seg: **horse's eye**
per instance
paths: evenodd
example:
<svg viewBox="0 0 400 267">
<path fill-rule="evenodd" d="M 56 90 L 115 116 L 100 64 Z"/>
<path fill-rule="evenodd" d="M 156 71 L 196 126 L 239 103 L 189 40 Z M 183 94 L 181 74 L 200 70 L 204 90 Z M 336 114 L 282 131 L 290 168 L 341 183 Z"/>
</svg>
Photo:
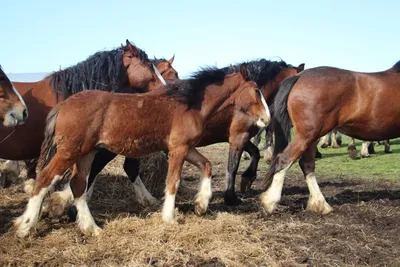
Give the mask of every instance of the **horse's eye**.
<svg viewBox="0 0 400 267">
<path fill-rule="evenodd" d="M 5 80 L 5 76 L 0 76 L 0 82 L 4 82 Z"/>
</svg>

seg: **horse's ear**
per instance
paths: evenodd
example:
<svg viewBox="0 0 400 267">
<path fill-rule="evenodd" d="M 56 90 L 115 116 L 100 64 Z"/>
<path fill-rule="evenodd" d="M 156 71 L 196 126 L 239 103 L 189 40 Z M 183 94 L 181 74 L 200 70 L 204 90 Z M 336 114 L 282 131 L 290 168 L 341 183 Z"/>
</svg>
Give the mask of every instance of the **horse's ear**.
<svg viewBox="0 0 400 267">
<path fill-rule="evenodd" d="M 248 70 L 247 65 L 248 64 L 245 63 L 241 64 L 240 69 L 240 73 L 247 82 L 250 79 Z"/>
<path fill-rule="evenodd" d="M 304 70 L 305 66 L 305 64 L 303 63 L 301 64 L 297 67 L 298 72 L 300 72 Z"/>
<path fill-rule="evenodd" d="M 229 69 L 230 71 L 235 72 L 236 72 L 236 67 L 234 65 L 230 64 Z"/>
<path fill-rule="evenodd" d="M 172 65 L 174 61 L 175 55 L 175 53 L 172 58 L 167 61 Z"/>
<path fill-rule="evenodd" d="M 139 49 L 134 45 L 127 39 L 126 40 L 126 46 L 129 52 L 130 51 L 134 57 L 138 57 L 139 55 Z"/>
</svg>

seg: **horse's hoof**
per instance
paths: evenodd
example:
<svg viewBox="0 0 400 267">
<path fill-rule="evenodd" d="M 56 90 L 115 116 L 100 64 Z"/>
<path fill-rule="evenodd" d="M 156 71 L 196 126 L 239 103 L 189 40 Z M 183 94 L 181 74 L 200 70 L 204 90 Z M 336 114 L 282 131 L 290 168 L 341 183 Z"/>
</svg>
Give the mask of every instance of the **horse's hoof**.
<svg viewBox="0 0 400 267">
<path fill-rule="evenodd" d="M 84 228 L 82 228 L 80 229 L 82 233 L 86 236 L 91 236 L 95 237 L 100 235 L 102 231 L 102 229 L 96 225 L 92 226 L 91 226 L 87 228 L 82 229 Z"/>
<path fill-rule="evenodd" d="M 28 194 L 29 196 L 32 192 L 35 184 L 35 179 L 29 179 L 24 182 L 24 192 Z"/>
<path fill-rule="evenodd" d="M 328 144 L 324 143 L 325 144 L 321 144 L 320 147 L 323 148 L 328 148 Z"/>
<path fill-rule="evenodd" d="M 195 210 L 194 211 L 197 216 L 202 216 L 207 212 L 207 208 L 203 207 L 200 205 L 196 204 L 195 206 Z"/>
<path fill-rule="evenodd" d="M 315 157 L 318 158 L 322 158 L 322 155 L 317 149 Z"/>
<path fill-rule="evenodd" d="M 241 179 L 240 187 L 240 191 L 243 195 L 244 194 L 251 188 L 252 184 L 256 178 L 257 177 L 253 177 L 251 178 L 247 176 L 246 177 L 246 173 L 243 173 Z"/>
<path fill-rule="evenodd" d="M 333 210 L 333 208 L 324 200 L 322 201 L 309 201 L 307 207 L 307 211 L 310 211 L 317 214 L 326 215 L 332 212 Z"/>
</svg>

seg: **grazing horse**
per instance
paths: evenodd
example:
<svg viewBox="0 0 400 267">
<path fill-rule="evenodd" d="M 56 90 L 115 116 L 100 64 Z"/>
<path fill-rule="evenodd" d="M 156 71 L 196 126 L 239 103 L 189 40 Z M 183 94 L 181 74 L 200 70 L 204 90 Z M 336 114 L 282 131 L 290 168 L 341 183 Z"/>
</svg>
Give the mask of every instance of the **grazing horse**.
<svg viewBox="0 0 400 267">
<path fill-rule="evenodd" d="M 8 127 L 13 127 L 24 124 L 28 117 L 28 110 L 23 99 L 19 93 L 15 88 L 13 84 L 9 79 L 0 65 L 0 120 L 3 126 Z M 3 137 L 3 135 L 0 140 L 1 143 L 7 139 L 7 136 Z"/>
<path fill-rule="evenodd" d="M 18 82 L 14 82 L 15 86 L 24 98 L 30 113 L 29 120 L 23 125 L 17 128 L 12 134 L 10 129 L 0 129 L 0 141 L 10 135 L 6 142 L 0 143 L 0 158 L 11 160 L 29 160 L 37 158 L 40 153 L 40 147 L 44 137 L 45 120 L 48 113 L 58 102 L 74 94 L 83 90 L 94 89 L 99 90 L 123 92 L 150 91 L 161 86 L 165 82 L 154 67 L 152 63 L 148 58 L 146 53 L 126 40 L 126 45 L 110 51 L 104 51 L 98 52 L 74 66 L 55 72 L 38 82 L 26 83 Z M 28 163 L 29 173 L 28 178 L 35 178 L 36 174 L 35 170 L 36 164 L 34 160 L 30 166 Z M 9 164 L 17 168 L 19 174 L 19 167 L 17 162 Z"/>
<path fill-rule="evenodd" d="M 212 195 L 211 184 L 211 163 L 194 148 L 200 139 L 206 122 L 215 112 L 228 106 L 234 105 L 237 111 L 252 117 L 253 123 L 261 127 L 266 127 L 270 120 L 269 111 L 255 82 L 249 79 L 247 67 L 242 63 L 239 73 L 227 75 L 221 70 L 211 68 L 200 71 L 187 81 L 178 80 L 168 86 L 168 89 L 141 94 L 122 94 L 97 91 L 87 91 L 74 95 L 54 108 L 48 115 L 45 137 L 40 154 L 38 178 L 24 214 L 15 220 L 17 235 L 23 237 L 29 234 L 30 230 L 37 223 L 42 202 L 45 195 L 66 170 L 73 166 L 73 172 L 70 184 L 78 214 L 77 223 L 82 232 L 97 235 L 100 230 L 89 211 L 86 200 L 88 174 L 97 149 L 104 148 L 114 153 L 135 158 L 143 157 L 157 151 L 169 151 L 169 163 L 162 217 L 164 222 L 174 222 L 175 198 L 178 187 L 184 160 L 188 161 L 202 170 L 203 175 L 199 192 L 196 198 L 196 214 L 201 215 L 205 213 Z"/>
<path fill-rule="evenodd" d="M 249 166 L 242 176 L 242 192 L 249 188 L 256 177 L 258 162 L 260 157 L 258 149 L 248 140 L 258 132 L 258 128 L 254 126 L 253 118 L 242 112 L 237 112 L 234 106 L 228 106 L 216 113 L 207 121 L 203 135 L 201 139 L 196 145 L 196 147 L 202 147 L 221 142 L 229 142 L 229 151 L 227 172 L 226 189 L 224 196 L 225 204 L 230 205 L 236 205 L 242 202 L 236 195 L 234 185 L 241 154 L 245 150 L 251 154 L 251 162 Z M 297 67 L 287 64 L 283 61 L 278 62 L 262 59 L 246 63 L 249 70 L 250 79 L 256 82 L 260 89 L 264 98 L 268 100 L 275 92 L 279 86 L 280 82 L 286 78 L 294 75 L 304 69 L 304 63 Z M 131 158 L 125 158 L 124 168 L 129 178 L 133 183 L 133 187 L 137 201 L 143 205 L 152 205 L 156 203 L 155 198 L 151 195 L 143 184 L 139 176 L 139 160 Z M 73 203 L 73 196 L 68 184 L 63 191 L 53 193 L 51 199 L 51 204 L 45 206 L 51 209 L 51 214 L 55 216 L 60 216 L 68 206 Z M 106 150 L 97 152 L 102 154 L 101 160 L 95 160 L 89 176 L 88 185 L 88 199 L 92 195 L 96 175 L 117 155 Z M 234 66 L 232 66 L 221 69 L 227 74 L 240 72 L 239 65 Z M 76 209 L 71 209 L 69 214 L 74 220 Z"/>
<path fill-rule="evenodd" d="M 264 208 L 268 213 L 273 212 L 280 199 L 285 175 L 288 169 L 300 158 L 299 163 L 305 177 L 310 193 L 307 209 L 320 214 L 326 214 L 332 211 L 331 207 L 326 201 L 317 183 L 315 173 L 315 154 L 317 143 L 319 138 L 335 128 L 348 136 L 367 141 L 390 139 L 400 137 L 400 60 L 391 68 L 384 71 L 372 73 L 362 73 L 331 67 L 321 67 L 309 69 L 293 77 L 286 79 L 282 84 L 274 101 L 275 112 L 273 122 L 276 141 L 275 145 L 274 158 L 266 178 L 267 191 L 261 195 L 261 201 Z M 291 135 L 291 126 L 295 132 L 294 139 L 289 143 Z"/>
</svg>

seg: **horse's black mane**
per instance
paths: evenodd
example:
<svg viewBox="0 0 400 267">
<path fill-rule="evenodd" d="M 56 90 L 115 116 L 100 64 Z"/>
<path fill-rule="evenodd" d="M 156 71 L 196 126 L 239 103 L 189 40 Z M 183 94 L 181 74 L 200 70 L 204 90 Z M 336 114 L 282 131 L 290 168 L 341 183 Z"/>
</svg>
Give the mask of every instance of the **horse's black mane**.
<svg viewBox="0 0 400 267">
<path fill-rule="evenodd" d="M 91 90 L 93 89 L 107 91 L 120 91 L 125 80 L 126 67 L 123 64 L 122 59 L 126 46 L 118 48 L 108 51 L 101 51 L 92 55 L 85 60 L 75 65 L 53 73 L 48 76 L 51 80 L 51 84 L 55 92 L 61 93 L 63 99 L 65 99 L 72 95 L 85 90 Z M 145 62 L 149 60 L 147 54 L 138 48 L 139 52 L 139 57 L 142 62 Z"/>
<path fill-rule="evenodd" d="M 256 60 L 246 62 L 249 73 L 250 79 L 256 82 L 259 87 L 260 87 L 275 79 L 276 77 L 283 68 L 288 68 L 294 66 L 288 65 L 284 60 L 278 61 L 271 61 L 264 59 Z M 227 75 L 234 72 L 239 72 L 241 63 L 230 67 L 226 67 L 222 69 Z"/>
<path fill-rule="evenodd" d="M 393 67 L 393 68 L 396 72 L 400 72 L 400 59 Z"/>
<path fill-rule="evenodd" d="M 223 82 L 225 75 L 224 71 L 215 67 L 206 67 L 201 69 L 197 72 L 192 75 L 189 79 L 183 80 L 178 80 L 170 81 L 167 86 L 165 93 L 165 95 L 170 96 L 177 98 L 184 103 L 190 108 L 199 103 L 203 99 L 204 93 L 205 88 L 210 84 L 219 83 Z"/>
<path fill-rule="evenodd" d="M 164 58 L 160 58 L 158 59 L 155 57 L 153 57 L 155 58 L 150 61 L 155 65 L 153 66 L 156 66 L 161 63 L 164 62 L 170 62 Z"/>
</svg>

